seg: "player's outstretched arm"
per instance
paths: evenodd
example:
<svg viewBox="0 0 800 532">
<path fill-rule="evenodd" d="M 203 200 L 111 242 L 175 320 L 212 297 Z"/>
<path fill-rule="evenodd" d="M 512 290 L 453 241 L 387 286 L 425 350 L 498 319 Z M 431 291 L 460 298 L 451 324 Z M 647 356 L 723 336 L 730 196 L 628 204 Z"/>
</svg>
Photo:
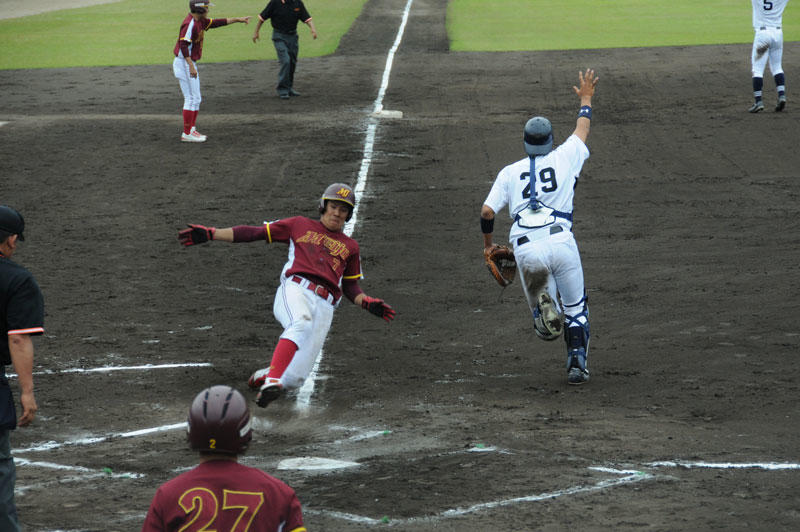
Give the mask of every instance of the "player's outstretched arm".
<svg viewBox="0 0 800 532">
<path fill-rule="evenodd" d="M 220 229 L 205 226 L 197 224 L 188 224 L 188 228 L 179 231 L 178 238 L 182 245 L 187 246 L 204 243 L 213 240 L 220 240 L 229 242 L 233 242 L 233 229 L 229 227 Z"/>
<path fill-rule="evenodd" d="M 573 86 L 573 89 L 580 99 L 581 110 L 580 108 L 575 131 L 572 133 L 577 136 L 585 143 L 588 137 L 592 112 L 592 100 L 599 77 L 595 77 L 595 73 L 593 69 L 588 69 L 584 72 L 579 72 L 579 87 Z"/>
<path fill-rule="evenodd" d="M 484 243 L 484 255 L 496 246 L 493 243 L 493 230 L 495 215 L 494 210 L 484 203 L 481 210 L 481 227 Z"/>
</svg>

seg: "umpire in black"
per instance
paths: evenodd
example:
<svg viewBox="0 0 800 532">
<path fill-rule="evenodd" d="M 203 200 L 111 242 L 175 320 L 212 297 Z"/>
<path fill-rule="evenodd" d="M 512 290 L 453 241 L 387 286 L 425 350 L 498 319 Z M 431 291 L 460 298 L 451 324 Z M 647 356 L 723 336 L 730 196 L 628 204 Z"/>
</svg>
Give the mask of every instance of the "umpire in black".
<svg viewBox="0 0 800 532">
<path fill-rule="evenodd" d="M 44 306 L 43 297 L 38 285 L 29 271 L 11 260 L 18 247 L 18 243 L 24 240 L 24 219 L 19 212 L 8 206 L 0 205 L 0 323 L 7 337 L 7 342 L 0 342 L 0 354 L 2 369 L 0 376 L 0 531 L 20 531 L 14 499 L 14 489 L 16 473 L 9 440 L 10 433 L 17 425 L 26 426 L 34 419 L 38 407 L 34 396 L 33 371 L 34 350 L 32 336 L 43 334 Z M 18 421 L 13 397 L 4 368 L 12 363 L 18 377 L 22 414 Z"/>
<path fill-rule="evenodd" d="M 313 39 L 317 39 L 317 33 L 312 18 L 301 0 L 270 0 L 264 9 L 259 15 L 259 19 L 256 25 L 253 38 L 254 43 L 258 41 L 260 28 L 267 19 L 271 19 L 273 29 L 272 38 L 280 65 L 277 91 L 280 98 L 285 99 L 300 95 L 293 87 L 294 74 L 296 69 L 299 50 L 299 41 L 297 33 L 297 24 L 300 20 L 309 26 Z"/>
</svg>

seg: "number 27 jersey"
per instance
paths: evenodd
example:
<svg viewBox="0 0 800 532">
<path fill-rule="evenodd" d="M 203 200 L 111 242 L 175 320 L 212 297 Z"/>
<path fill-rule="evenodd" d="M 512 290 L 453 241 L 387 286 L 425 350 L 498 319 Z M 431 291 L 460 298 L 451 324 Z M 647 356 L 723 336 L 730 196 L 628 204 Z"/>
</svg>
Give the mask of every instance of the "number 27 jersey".
<svg viewBox="0 0 800 532">
<path fill-rule="evenodd" d="M 536 157 L 534 174 L 536 179 L 530 180 L 531 163 L 527 157 L 503 168 L 499 173 L 484 203 L 496 213 L 508 206 L 511 219 L 530 205 L 531 195 L 535 193 L 535 198 L 545 206 L 561 213 L 568 214 L 569 218 L 558 218 L 558 222 L 568 228 L 572 226 L 571 218 L 573 209 L 574 190 L 582 167 L 589 155 L 589 150 L 579 137 L 571 135 L 565 142 L 546 155 Z M 514 222 L 510 228 L 509 240 L 513 241 L 531 230 Z"/>
</svg>

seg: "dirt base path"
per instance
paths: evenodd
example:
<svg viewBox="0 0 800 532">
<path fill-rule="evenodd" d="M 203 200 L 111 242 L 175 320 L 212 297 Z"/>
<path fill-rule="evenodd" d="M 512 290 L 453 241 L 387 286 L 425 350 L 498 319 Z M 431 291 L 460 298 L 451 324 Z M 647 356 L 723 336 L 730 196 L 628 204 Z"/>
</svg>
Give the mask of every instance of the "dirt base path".
<svg viewBox="0 0 800 532">
<path fill-rule="evenodd" d="M 750 115 L 749 45 L 525 53 L 450 53 L 444 32 L 445 0 L 416 0 L 394 65 L 384 107 L 403 111 L 403 119 L 381 121 L 355 236 L 362 246 L 366 292 L 384 297 L 399 313 L 390 326 L 345 302 L 337 312 L 309 408 L 299 409 L 291 399 L 254 411 L 256 435 L 244 462 L 267 470 L 294 486 L 305 507 L 308 530 L 372 530 L 386 515 L 394 531 L 799 529 L 795 500 L 799 435 L 796 404 L 800 386 L 792 370 L 800 339 L 798 321 L 799 125 L 791 93 L 787 112 Z M 186 223 L 251 224 L 296 214 L 316 216 L 316 199 L 330 181 L 354 181 L 361 167 L 366 127 L 405 2 L 372 0 L 336 56 L 299 61 L 296 86 L 304 96 L 284 102 L 274 96 L 275 62 L 201 65 L 204 97 L 198 125 L 210 140 L 199 146 L 179 143 L 182 98 L 169 66 L 0 71 L 0 167 L 2 199 L 25 213 L 27 239 L 16 258 L 35 273 L 47 298 L 46 336 L 36 341 L 38 422 L 11 435 L 18 464 L 18 507 L 26 530 L 138 531 L 156 486 L 196 463 L 180 427 L 192 396 L 203 387 L 223 382 L 243 390 L 249 373 L 267 361 L 280 330 L 270 311 L 286 247 L 218 244 L 181 250 L 175 235 Z M 498 289 L 482 265 L 478 210 L 501 167 L 522 156 L 521 127 L 533 113 L 551 117 L 558 144 L 574 129 L 578 104 L 571 87 L 587 65 L 600 74 L 586 165 L 576 195 L 574 230 L 583 258 L 591 312 L 590 384 L 576 388 L 566 385 L 564 343 L 537 341 L 520 286 Z M 358 462 L 358 468 L 300 470 L 283 461 L 302 457 Z M 91 367 L 189 363 L 211 365 L 85 373 Z M 787 42 L 783 63 L 787 73 L 800 71 L 800 45 Z M 499 218 L 496 230 L 501 241 L 509 222 Z M 133 432 L 154 427 L 173 429 L 143 434 Z"/>
</svg>

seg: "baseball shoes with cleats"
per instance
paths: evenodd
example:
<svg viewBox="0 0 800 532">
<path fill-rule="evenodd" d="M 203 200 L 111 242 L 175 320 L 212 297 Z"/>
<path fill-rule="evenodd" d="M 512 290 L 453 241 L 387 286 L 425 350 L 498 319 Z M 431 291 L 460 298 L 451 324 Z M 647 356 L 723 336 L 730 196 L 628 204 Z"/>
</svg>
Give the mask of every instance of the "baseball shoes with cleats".
<svg viewBox="0 0 800 532">
<path fill-rule="evenodd" d="M 758 101 L 753 104 L 748 110 L 748 112 L 753 113 L 757 113 L 764 110 L 764 106 L 762 101 Z"/>
<path fill-rule="evenodd" d="M 181 137 L 181 141 L 184 142 L 193 142 L 197 143 L 200 142 L 204 142 L 207 138 L 203 136 L 198 137 L 190 133 L 189 134 L 183 133 L 182 133 Z"/>
<path fill-rule="evenodd" d="M 290 97 L 289 93 L 280 93 L 279 96 L 282 99 L 289 99 Z"/>
<path fill-rule="evenodd" d="M 301 96 L 301 93 L 298 92 L 293 89 L 290 89 L 289 94 L 292 97 L 297 97 Z"/>
<path fill-rule="evenodd" d="M 263 408 L 268 406 L 272 402 L 279 398 L 283 394 L 284 390 L 283 386 L 279 382 L 275 383 L 270 381 L 277 381 L 277 379 L 268 379 L 266 383 L 261 388 L 256 398 L 256 402 L 258 406 Z"/>
<path fill-rule="evenodd" d="M 199 141 L 203 142 L 207 140 L 207 136 L 200 133 L 193 127 L 192 128 L 189 134 L 199 139 L 202 139 Z"/>
<path fill-rule="evenodd" d="M 568 355 L 567 367 L 568 377 L 568 383 L 572 385 L 579 385 L 589 381 L 589 372 L 587 368 L 587 359 L 585 349 L 581 348 L 570 351 Z"/>
<path fill-rule="evenodd" d="M 785 95 L 781 95 L 778 99 L 775 109 L 776 112 L 782 112 L 786 105 L 786 97 Z"/>
<path fill-rule="evenodd" d="M 249 377 L 248 382 L 248 387 L 255 390 L 260 389 L 265 383 L 269 372 L 269 368 L 264 368 L 256 371 Z"/>
<path fill-rule="evenodd" d="M 533 311 L 534 323 L 534 330 L 537 336 L 543 340 L 550 341 L 557 339 L 561 335 L 563 328 L 563 322 L 560 314 L 556 311 L 554 302 L 547 292 L 540 295 L 536 306 Z"/>
</svg>

